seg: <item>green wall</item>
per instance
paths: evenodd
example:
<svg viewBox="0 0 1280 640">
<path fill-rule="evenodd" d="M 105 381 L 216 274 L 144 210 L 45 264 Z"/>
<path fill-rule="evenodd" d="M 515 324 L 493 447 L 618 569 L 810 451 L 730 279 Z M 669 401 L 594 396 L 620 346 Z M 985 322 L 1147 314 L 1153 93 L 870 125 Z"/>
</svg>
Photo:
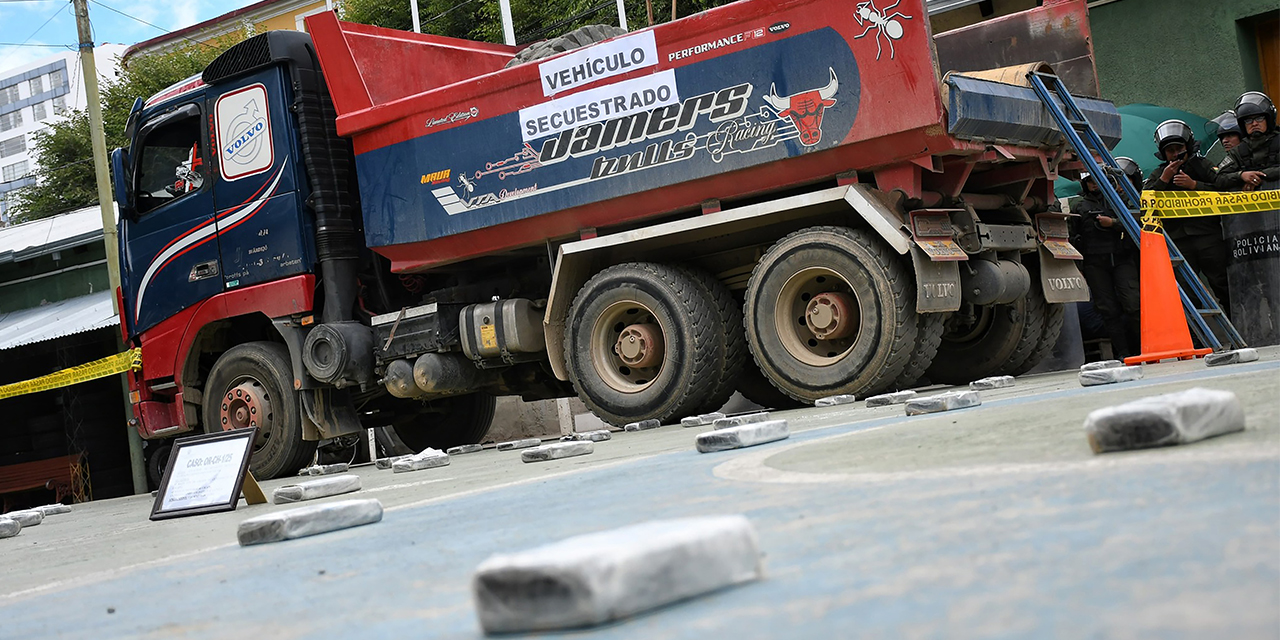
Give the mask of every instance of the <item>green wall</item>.
<svg viewBox="0 0 1280 640">
<path fill-rule="evenodd" d="M 9 312 L 39 306 L 43 303 L 51 303 L 109 289 L 108 273 L 105 264 L 75 269 L 22 282 L 13 282 L 24 278 L 53 272 L 75 266 L 103 260 L 105 256 L 105 249 L 101 242 L 60 251 L 58 260 L 54 260 L 52 255 L 46 255 L 19 262 L 0 265 L 0 312 Z"/>
<path fill-rule="evenodd" d="M 1118 0 L 1090 8 L 1090 22 L 1102 95 L 1120 106 L 1132 103 L 1149 103 L 1181 109 L 1211 119 L 1232 106 L 1240 94 L 1246 91 L 1262 89 L 1258 70 L 1256 45 L 1251 23 L 1236 21 L 1280 9 L 1280 0 Z"/>
</svg>

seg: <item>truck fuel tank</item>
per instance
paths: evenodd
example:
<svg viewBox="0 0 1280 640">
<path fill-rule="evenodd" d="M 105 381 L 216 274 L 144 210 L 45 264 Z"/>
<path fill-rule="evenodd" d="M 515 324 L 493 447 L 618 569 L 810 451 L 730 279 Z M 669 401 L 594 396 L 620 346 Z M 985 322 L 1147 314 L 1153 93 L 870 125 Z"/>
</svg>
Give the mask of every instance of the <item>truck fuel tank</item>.
<svg viewBox="0 0 1280 640">
<path fill-rule="evenodd" d="M 473 360 L 499 358 L 510 359 L 513 354 L 530 354 L 545 351 L 546 347 L 542 321 L 545 305 L 524 298 L 514 298 L 466 306 L 459 316 L 461 340 L 464 353 Z"/>
</svg>

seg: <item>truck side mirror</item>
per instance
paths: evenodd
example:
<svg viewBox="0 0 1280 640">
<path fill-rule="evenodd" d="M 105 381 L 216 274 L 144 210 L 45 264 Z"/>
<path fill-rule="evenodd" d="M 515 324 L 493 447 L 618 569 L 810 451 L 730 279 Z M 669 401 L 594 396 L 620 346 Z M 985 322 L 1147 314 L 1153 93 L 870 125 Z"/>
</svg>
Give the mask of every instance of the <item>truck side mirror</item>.
<svg viewBox="0 0 1280 640">
<path fill-rule="evenodd" d="M 132 220 L 136 218 L 133 202 L 133 196 L 131 187 L 131 181 L 128 176 L 130 166 L 127 151 L 121 148 L 116 148 L 111 155 L 111 169 L 115 198 L 121 216 Z"/>
</svg>

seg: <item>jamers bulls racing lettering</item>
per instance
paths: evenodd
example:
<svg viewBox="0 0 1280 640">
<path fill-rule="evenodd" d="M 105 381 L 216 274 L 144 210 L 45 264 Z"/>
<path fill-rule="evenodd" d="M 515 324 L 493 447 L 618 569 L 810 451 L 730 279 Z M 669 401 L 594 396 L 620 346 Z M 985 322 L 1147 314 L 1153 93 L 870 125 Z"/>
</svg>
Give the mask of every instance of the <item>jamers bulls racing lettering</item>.
<svg viewBox="0 0 1280 640">
<path fill-rule="evenodd" d="M 702 150 L 716 164 L 731 154 L 755 152 L 791 140 L 797 140 L 806 147 L 818 145 L 822 139 L 822 121 L 825 110 L 837 104 L 838 79 L 833 69 L 829 69 L 830 79 L 827 85 L 786 96 L 778 96 L 774 85 L 762 98 L 767 105 L 753 112 L 747 110 L 754 87 L 745 83 L 687 98 L 679 103 L 572 128 L 544 140 L 537 152 L 526 143 L 528 158 L 521 160 L 524 170 L 532 171 L 570 159 L 595 155 L 589 174 L 580 179 L 553 185 L 541 185 L 520 189 L 496 189 L 491 192 L 480 192 L 478 182 L 487 172 L 475 171 L 471 179 L 460 172 L 458 186 L 432 190 L 449 215 L 510 200 L 570 187 L 581 183 L 688 160 Z M 621 155 L 596 154 L 653 140 L 642 149 Z M 694 132 L 701 121 L 716 126 L 701 134 Z"/>
</svg>

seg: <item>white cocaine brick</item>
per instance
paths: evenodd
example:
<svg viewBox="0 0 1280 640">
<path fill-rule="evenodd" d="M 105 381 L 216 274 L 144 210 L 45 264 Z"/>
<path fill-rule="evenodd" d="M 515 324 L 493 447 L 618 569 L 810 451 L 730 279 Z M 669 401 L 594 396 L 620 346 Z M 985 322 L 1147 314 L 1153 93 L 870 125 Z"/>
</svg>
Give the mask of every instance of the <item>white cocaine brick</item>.
<svg viewBox="0 0 1280 640">
<path fill-rule="evenodd" d="M 518 440 L 499 443 L 495 447 L 499 451 L 503 451 L 519 449 L 539 446 L 541 444 L 541 440 L 537 438 L 529 438 Z"/>
<path fill-rule="evenodd" d="M 1235 394 L 1227 391 L 1193 388 L 1185 391 L 1149 397 L 1119 405 L 1096 410 L 1087 416 L 1085 426 L 1088 441 L 1094 453 L 1129 450 L 1190 443 L 1211 437 L 1244 430 L 1245 420 L 1242 406 Z"/>
<path fill-rule="evenodd" d="M 244 521 L 239 526 L 237 536 L 241 546 L 289 540 L 381 521 L 383 510 L 381 503 L 375 499 L 355 499 L 305 506 L 255 517 Z"/>
<path fill-rule="evenodd" d="M 33 509 L 38 510 L 45 516 L 68 513 L 72 510 L 69 506 L 59 503 L 48 505 L 44 505 Z"/>
<path fill-rule="evenodd" d="M 716 420 L 726 418 L 725 414 L 718 412 L 707 413 L 696 416 L 685 417 L 681 421 L 682 427 L 694 427 L 710 425 Z"/>
<path fill-rule="evenodd" d="M 521 455 L 522 461 L 526 463 L 552 460 L 588 454 L 592 453 L 594 449 L 594 443 L 590 440 L 585 441 L 559 442 L 547 444 L 524 450 Z"/>
<path fill-rule="evenodd" d="M 44 515 L 41 511 L 33 509 L 27 509 L 29 510 L 15 511 L 4 514 L 4 516 L 11 518 L 17 521 L 24 527 L 29 527 L 39 525 L 43 521 Z"/>
<path fill-rule="evenodd" d="M 391 469 L 394 462 L 411 457 L 411 455 L 403 455 L 399 456 L 395 456 L 380 458 L 375 461 L 375 465 L 377 469 L 385 470 L 386 469 Z"/>
<path fill-rule="evenodd" d="M 448 448 L 445 453 L 448 455 L 459 455 L 479 452 L 483 450 L 483 446 L 480 444 L 467 444 Z"/>
<path fill-rule="evenodd" d="M 486 633 L 541 631 L 598 625 L 723 588 L 755 580 L 762 576 L 757 537 L 749 521 L 744 516 L 715 516 L 649 522 L 573 537 L 522 552 L 492 555 L 478 567 L 471 583 L 480 624 Z"/>
<path fill-rule="evenodd" d="M 789 429 L 785 419 L 769 421 L 719 429 L 699 434 L 696 440 L 696 447 L 699 452 L 704 453 L 748 447 L 784 439 L 789 437 Z"/>
<path fill-rule="evenodd" d="M 1081 385 L 1086 387 L 1138 380 L 1143 378 L 1143 372 L 1140 366 L 1119 367 L 1079 372 L 1078 378 Z"/>
<path fill-rule="evenodd" d="M 402 473 L 446 466 L 449 464 L 449 456 L 445 453 L 431 447 L 421 452 L 396 461 L 392 465 L 393 473 Z"/>
<path fill-rule="evenodd" d="M 905 390 L 896 392 L 872 396 L 866 399 L 865 404 L 868 407 L 874 407 L 885 406 L 904 403 L 916 396 L 917 392 L 910 390 Z"/>
<path fill-rule="evenodd" d="M 1125 366 L 1123 362 L 1119 360 L 1105 360 L 1103 361 L 1092 362 L 1084 364 L 1080 368 L 1081 372 L 1121 367 Z"/>
<path fill-rule="evenodd" d="M 360 477 L 352 474 L 334 476 L 278 487 L 273 492 L 273 500 L 274 504 L 292 503 L 358 491 L 361 489 Z"/>
<path fill-rule="evenodd" d="M 0 539 L 16 536 L 22 530 L 22 524 L 17 520 L 4 515 L 0 517 Z"/>
<path fill-rule="evenodd" d="M 336 464 L 319 465 L 315 465 L 308 468 L 308 474 L 314 476 L 331 475 L 349 472 L 349 467 L 348 463 L 334 463 Z"/>
<path fill-rule="evenodd" d="M 973 381 L 969 383 L 969 388 L 973 390 L 985 390 L 1009 387 L 1013 386 L 1015 377 L 1007 375 L 1003 376 L 998 376 L 988 377 Z"/>
<path fill-rule="evenodd" d="M 981 399 L 979 393 L 975 391 L 954 391 L 931 396 L 915 398 L 905 403 L 905 413 L 909 416 L 941 412 L 977 406 L 981 404 Z"/>
<path fill-rule="evenodd" d="M 611 432 L 607 429 L 596 430 L 572 434 L 562 437 L 561 441 L 565 442 L 580 441 L 588 441 L 595 442 L 611 440 Z"/>
<path fill-rule="evenodd" d="M 641 421 L 624 424 L 624 431 L 629 432 L 647 430 L 657 428 L 661 426 L 661 422 L 656 419 L 649 419 Z"/>
<path fill-rule="evenodd" d="M 817 399 L 813 404 L 817 407 L 826 407 L 846 404 L 850 404 L 856 402 L 856 398 L 854 395 L 846 394 L 841 394 Z"/>
<path fill-rule="evenodd" d="M 725 417 L 717 419 L 711 425 L 716 429 L 731 427 L 764 422 L 769 420 L 769 414 L 765 412 L 760 412 L 746 415 Z"/>
<path fill-rule="evenodd" d="M 1253 362 L 1259 359 L 1257 350 L 1253 348 L 1240 349 L 1211 354 L 1205 357 L 1205 363 L 1207 367 Z"/>
</svg>

